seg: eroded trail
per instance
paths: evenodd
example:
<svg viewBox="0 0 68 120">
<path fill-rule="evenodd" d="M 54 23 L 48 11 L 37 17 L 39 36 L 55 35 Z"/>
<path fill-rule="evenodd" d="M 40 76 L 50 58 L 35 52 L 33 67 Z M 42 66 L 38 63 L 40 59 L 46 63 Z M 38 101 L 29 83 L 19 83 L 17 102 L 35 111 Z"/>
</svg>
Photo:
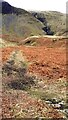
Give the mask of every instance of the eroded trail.
<svg viewBox="0 0 68 120">
<path fill-rule="evenodd" d="M 45 38 L 55 38 L 53 39 L 57 38 L 59 39 L 68 38 L 65 36 L 59 36 L 53 35 L 55 36 L 51 35 L 53 36 L 49 35 L 51 36 L 47 35 L 42 35 L 44 36 L 38 35 L 40 36 L 32 36 L 28 37 L 25 39 L 24 40 L 24 41 L 32 38 L 42 38 L 40 37 Z"/>
</svg>

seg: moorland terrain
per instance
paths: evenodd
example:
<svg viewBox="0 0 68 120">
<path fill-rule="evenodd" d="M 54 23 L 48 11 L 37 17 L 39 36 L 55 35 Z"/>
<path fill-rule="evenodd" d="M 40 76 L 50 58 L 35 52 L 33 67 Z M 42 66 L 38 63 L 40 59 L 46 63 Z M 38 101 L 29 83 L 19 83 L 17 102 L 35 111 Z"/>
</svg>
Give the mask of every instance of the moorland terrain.
<svg viewBox="0 0 68 120">
<path fill-rule="evenodd" d="M 0 59 L 0 66 L 2 66 L 2 72 L 0 72 L 0 77 L 2 74 L 2 88 L 0 91 L 0 96 L 1 96 L 0 100 L 2 104 L 0 104 L 0 108 L 2 108 L 2 112 L 0 112 L 0 116 L 1 114 L 3 119 L 10 118 L 34 118 L 37 120 L 40 118 L 42 120 L 59 120 L 57 119 L 63 120 L 67 120 L 68 116 L 68 108 L 67 101 L 68 103 L 67 92 L 67 71 L 68 63 L 67 65 L 68 59 L 67 61 L 68 47 L 67 49 L 68 43 L 67 39 L 68 41 L 66 26 L 66 15 L 55 11 L 42 12 L 28 11 L 19 8 L 15 8 L 6 2 L 4 1 L 0 3 L 0 16 L 2 16 L 2 24 L 0 23 L 0 35 L 0 50 L 2 54 L 1 55 L 2 59 Z M 2 10 L 1 8 L 2 5 Z M 2 102 L 1 100 L 2 97 Z"/>
</svg>

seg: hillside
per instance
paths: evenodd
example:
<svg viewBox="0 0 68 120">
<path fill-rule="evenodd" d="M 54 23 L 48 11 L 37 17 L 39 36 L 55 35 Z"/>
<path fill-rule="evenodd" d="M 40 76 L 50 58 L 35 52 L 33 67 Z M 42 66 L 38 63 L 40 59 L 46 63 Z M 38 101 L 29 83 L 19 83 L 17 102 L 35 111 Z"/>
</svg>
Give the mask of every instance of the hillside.
<svg viewBox="0 0 68 120">
<path fill-rule="evenodd" d="M 29 36 L 36 35 L 41 35 L 45 34 L 45 33 L 42 28 L 45 26 L 35 18 L 28 12 L 22 9 L 18 8 L 16 8 L 12 6 L 6 2 L 2 2 L 2 10 L 1 12 L 1 7 L 0 8 L 0 16 L 2 13 L 2 34 L 4 38 L 8 40 L 8 39 L 11 40 L 16 41 L 14 40 L 19 41 L 21 39 L 25 38 Z M 0 7 L 1 5 L 1 4 L 0 2 Z M 1 22 L 0 25 L 1 27 Z"/>
<path fill-rule="evenodd" d="M 30 13 L 33 13 L 31 14 L 45 25 L 46 26 L 42 29 L 46 32 L 47 32 L 48 35 L 66 35 L 67 30 L 66 29 L 66 15 L 62 13 L 54 11 L 47 11 L 39 12 L 35 12 L 31 11 Z"/>
<path fill-rule="evenodd" d="M 66 35 L 66 34 L 68 30 L 66 28 L 66 15 L 63 14 L 58 12 L 53 11 L 45 12 L 47 11 L 43 12 L 39 12 L 27 11 L 23 9 L 19 8 L 16 8 L 12 6 L 8 3 L 4 1 L 1 1 L 0 4 L 0 16 L 2 16 L 2 24 L 0 21 L 0 34 L 1 32 L 1 28 L 2 30 L 2 37 L 6 40 L 8 40 L 18 42 L 30 36 L 41 35 Z"/>
</svg>

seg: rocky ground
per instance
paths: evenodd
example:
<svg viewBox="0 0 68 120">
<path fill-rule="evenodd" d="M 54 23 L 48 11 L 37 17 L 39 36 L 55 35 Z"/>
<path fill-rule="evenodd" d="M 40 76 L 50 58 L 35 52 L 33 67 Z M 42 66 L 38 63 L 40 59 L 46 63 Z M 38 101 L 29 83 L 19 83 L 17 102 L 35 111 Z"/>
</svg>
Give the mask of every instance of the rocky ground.
<svg viewBox="0 0 68 120">
<path fill-rule="evenodd" d="M 39 119 L 37 118 L 51 119 L 55 119 L 60 118 L 60 120 L 63 119 L 67 119 L 68 115 L 68 108 L 67 101 L 68 103 L 67 94 L 67 61 L 66 56 L 68 52 L 66 46 L 66 41 L 65 39 L 59 40 L 55 43 L 53 43 L 49 42 L 50 38 L 44 38 L 43 42 L 42 41 L 43 38 L 38 39 L 40 40 L 37 39 L 37 46 L 24 46 L 26 45 L 13 46 L 9 45 L 7 48 L 7 46 L 3 46 L 3 48 L 0 48 L 0 49 L 2 52 L 2 118 L 34 118 Z"/>
</svg>

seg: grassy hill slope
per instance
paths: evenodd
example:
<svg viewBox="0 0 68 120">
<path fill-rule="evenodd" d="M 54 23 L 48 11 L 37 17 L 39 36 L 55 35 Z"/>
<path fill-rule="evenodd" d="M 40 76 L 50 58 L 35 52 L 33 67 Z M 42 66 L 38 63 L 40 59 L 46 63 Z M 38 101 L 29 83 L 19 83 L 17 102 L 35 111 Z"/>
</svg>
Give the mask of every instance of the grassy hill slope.
<svg viewBox="0 0 68 120">
<path fill-rule="evenodd" d="M 2 33 L 5 38 L 5 39 L 9 39 L 14 41 L 16 37 L 16 41 L 21 39 L 24 38 L 29 37 L 27 36 L 37 35 L 41 35 L 45 34 L 45 33 L 42 28 L 44 27 L 43 23 L 41 22 L 31 15 L 32 14 L 22 9 L 13 7 L 9 4 L 6 2 L 2 2 L 2 12 L 1 9 L 1 2 L 0 5 L 0 16 L 2 13 Z M 0 26 L 1 28 L 1 23 Z"/>
</svg>

